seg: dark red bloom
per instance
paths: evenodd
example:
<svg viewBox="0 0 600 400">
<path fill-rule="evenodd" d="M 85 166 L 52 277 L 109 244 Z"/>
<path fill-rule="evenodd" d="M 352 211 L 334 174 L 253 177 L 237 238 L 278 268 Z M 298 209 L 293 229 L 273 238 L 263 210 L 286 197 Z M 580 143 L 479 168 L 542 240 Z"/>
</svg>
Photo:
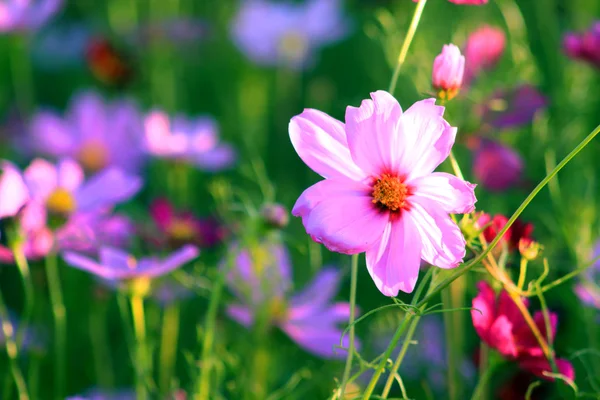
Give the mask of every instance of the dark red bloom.
<svg viewBox="0 0 600 400">
<path fill-rule="evenodd" d="M 182 212 L 175 210 L 171 204 L 165 199 L 157 199 L 150 205 L 150 213 L 161 234 L 168 243 L 172 245 L 179 246 L 183 244 L 195 244 L 201 247 L 210 247 L 215 245 L 223 239 L 224 233 L 223 227 L 213 218 L 199 218 L 190 212 Z"/>
<path fill-rule="evenodd" d="M 92 73 L 97 79 L 106 84 L 111 85 L 122 86 L 130 82 L 133 77 L 134 69 L 130 60 L 125 54 L 104 38 L 100 37 L 94 37 L 89 42 L 86 51 L 86 61 Z"/>
<path fill-rule="evenodd" d="M 543 373 L 552 371 L 551 366 L 537 340 L 517 306 L 506 291 L 502 291 L 498 296 L 487 282 L 478 283 L 479 295 L 473 299 L 471 315 L 475 330 L 482 340 L 506 358 L 517 362 L 521 368 L 547 380 L 554 380 Z M 555 359 L 559 372 L 570 379 L 574 379 L 574 370 L 569 361 L 562 359 Z M 532 316 L 535 324 L 543 337 L 548 337 L 543 313 L 539 311 Z M 550 336 L 551 342 L 555 338 L 558 320 L 556 313 L 549 313 L 551 331 Z M 524 304 L 528 307 L 528 299 L 523 299 Z"/>
<path fill-rule="evenodd" d="M 511 251 L 518 249 L 520 239 L 532 239 L 532 235 L 534 227 L 531 223 L 527 223 L 517 219 L 504 235 L 500 243 L 506 243 Z M 506 216 L 499 214 L 492 217 L 488 214 L 483 213 L 477 221 L 477 224 L 480 228 L 488 225 L 483 232 L 484 237 L 488 243 L 492 241 L 506 224 L 508 220 Z"/>
</svg>

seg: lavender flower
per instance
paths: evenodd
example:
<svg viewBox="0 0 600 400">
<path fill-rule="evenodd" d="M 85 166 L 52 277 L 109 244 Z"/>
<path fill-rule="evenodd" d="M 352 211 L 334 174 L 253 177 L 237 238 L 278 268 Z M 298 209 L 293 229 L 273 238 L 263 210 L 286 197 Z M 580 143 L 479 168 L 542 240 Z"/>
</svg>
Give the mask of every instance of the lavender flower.
<svg viewBox="0 0 600 400">
<path fill-rule="evenodd" d="M 191 163 L 204 170 L 215 171 L 229 167 L 235 162 L 235 153 L 230 146 L 219 142 L 218 129 L 215 121 L 208 117 L 200 117 L 192 120 L 182 116 L 171 118 L 161 111 L 153 111 L 145 119 L 145 135 L 147 151 L 152 155 L 159 157 L 180 160 Z"/>
<path fill-rule="evenodd" d="M 575 292 L 582 302 L 587 305 L 596 308 L 600 310 L 600 260 L 596 260 L 595 263 L 582 274 L 581 281 L 575 286 Z M 592 259 L 597 259 L 600 255 L 600 241 L 598 241 L 595 246 L 592 252 Z"/>
<path fill-rule="evenodd" d="M 86 256 L 73 252 L 64 252 L 63 257 L 68 264 L 74 267 L 91 273 L 103 279 L 117 281 L 139 278 L 156 278 L 167 274 L 199 256 L 199 251 L 195 246 L 187 245 L 163 259 L 156 257 L 147 257 L 138 259 L 122 250 L 110 247 L 104 247 L 100 249 L 98 262 Z"/>
<path fill-rule="evenodd" d="M 340 0 L 310 0 L 303 5 L 290 3 L 280 3 L 264 0 L 249 0 L 243 2 L 238 14 L 232 23 L 231 30 L 234 41 L 247 57 L 259 65 L 274 66 L 282 65 L 291 68 L 304 68 L 313 60 L 316 50 L 320 47 L 338 41 L 344 37 L 348 31 L 348 23 L 342 13 Z"/>
<path fill-rule="evenodd" d="M 77 94 L 72 100 L 67 114 L 63 117 L 53 112 L 47 111 L 40 111 L 34 116 L 30 128 L 30 134 L 27 142 L 33 151 L 57 158 L 68 157 L 75 159 L 88 171 L 96 172 L 108 166 L 118 167 L 127 172 L 133 173 L 138 171 L 143 161 L 143 125 L 136 106 L 130 101 L 122 100 L 111 103 L 107 103 L 96 93 L 90 91 Z"/>
<path fill-rule="evenodd" d="M 83 395 L 76 395 L 68 398 L 65 400 L 136 400 L 136 395 L 134 389 L 125 389 L 113 390 L 111 391 L 94 388 L 89 390 Z"/>
<path fill-rule="evenodd" d="M 484 187 L 492 191 L 502 191 L 515 186 L 520 182 L 524 168 L 522 159 L 514 150 L 498 142 L 484 138 L 473 138 L 470 142 L 470 146 L 474 152 L 473 167 L 473 171 L 477 182 L 481 183 Z"/>
<path fill-rule="evenodd" d="M 264 243 L 254 247 L 241 249 L 234 247 L 231 253 L 236 255 L 234 264 L 228 274 L 227 279 L 230 288 L 240 302 L 228 305 L 226 312 L 230 317 L 246 327 L 251 327 L 261 312 L 266 313 L 271 324 L 277 326 L 306 351 L 325 358 L 340 358 L 345 356 L 345 351 L 334 349 L 340 342 L 342 330 L 337 326 L 346 322 L 351 308 L 348 303 L 334 303 L 333 299 L 338 290 L 341 274 L 333 268 L 324 268 L 305 289 L 294 295 L 290 295 L 291 277 L 291 268 L 289 256 L 286 249 L 282 245 Z M 346 336 L 343 345 L 348 345 Z"/>
<path fill-rule="evenodd" d="M 63 0 L 3 0 L 0 4 L 0 33 L 4 33 L 16 31 L 33 31 L 37 30 L 42 26 L 59 11 L 63 4 Z"/>
<path fill-rule="evenodd" d="M 504 129 L 509 128 L 518 127 L 532 122 L 536 113 L 547 106 L 547 100 L 534 86 L 525 84 L 508 90 L 498 91 L 487 101 L 483 107 L 483 120 L 496 128 Z"/>
</svg>

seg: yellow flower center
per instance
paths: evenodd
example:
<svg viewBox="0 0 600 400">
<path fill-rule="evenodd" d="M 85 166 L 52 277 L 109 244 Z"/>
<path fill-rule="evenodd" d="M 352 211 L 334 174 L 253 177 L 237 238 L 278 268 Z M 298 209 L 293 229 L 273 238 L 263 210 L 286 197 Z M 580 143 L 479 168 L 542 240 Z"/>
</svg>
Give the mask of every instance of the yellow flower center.
<svg viewBox="0 0 600 400">
<path fill-rule="evenodd" d="M 168 235 L 173 239 L 180 241 L 190 240 L 194 237 L 196 232 L 193 225 L 187 221 L 176 219 L 169 225 L 167 231 Z"/>
<path fill-rule="evenodd" d="M 280 297 L 276 297 L 271 300 L 268 306 L 269 311 L 269 315 L 272 320 L 280 321 L 285 319 L 287 312 L 287 307 L 285 301 Z"/>
<path fill-rule="evenodd" d="M 408 193 L 408 188 L 398 176 L 387 174 L 383 174 L 380 178 L 376 180 L 372 191 L 373 203 L 391 211 L 397 211 L 401 209 L 405 206 Z"/>
<path fill-rule="evenodd" d="M 299 59 L 303 57 L 307 50 L 307 42 L 305 38 L 300 34 L 296 32 L 290 32 L 283 36 L 280 41 L 279 46 L 280 51 L 284 59 L 291 60 L 295 60 Z"/>
<path fill-rule="evenodd" d="M 104 144 L 96 140 L 90 140 L 83 144 L 78 152 L 77 159 L 86 171 L 96 172 L 101 170 L 108 165 L 109 159 L 109 155 L 108 150 Z"/>
<path fill-rule="evenodd" d="M 58 188 L 46 199 L 46 206 L 50 212 L 56 214 L 65 215 L 69 214 L 75 210 L 76 206 L 76 202 L 73 196 L 70 192 L 63 188 Z"/>
</svg>

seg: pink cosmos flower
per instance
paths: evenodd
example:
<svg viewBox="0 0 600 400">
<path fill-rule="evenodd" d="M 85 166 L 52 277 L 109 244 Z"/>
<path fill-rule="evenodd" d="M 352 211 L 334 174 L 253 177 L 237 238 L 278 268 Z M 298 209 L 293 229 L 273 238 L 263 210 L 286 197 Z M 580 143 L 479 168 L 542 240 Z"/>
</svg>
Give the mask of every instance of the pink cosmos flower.
<svg viewBox="0 0 600 400">
<path fill-rule="evenodd" d="M 461 87 L 463 78 L 465 58 L 461 54 L 459 48 L 453 44 L 443 45 L 442 53 L 435 58 L 432 75 L 432 84 L 434 88 L 439 91 L 443 91 L 447 93 L 446 97 L 450 98 L 454 96 Z"/>
<path fill-rule="evenodd" d="M 517 306 L 506 292 L 502 291 L 498 297 L 488 283 L 483 281 L 478 284 L 479 292 L 478 296 L 473 299 L 471 315 L 475 329 L 482 340 L 506 358 L 517 361 L 522 369 L 526 370 L 544 379 L 554 380 L 543 373 L 553 371 L 536 339 Z M 560 373 L 574 380 L 574 369 L 568 360 L 557 358 L 556 362 Z M 547 338 L 546 326 L 542 311 L 537 311 L 533 317 L 536 325 L 543 337 Z M 556 334 L 558 319 L 556 313 L 550 313 L 551 337 L 553 341 Z M 524 304 L 528 306 L 528 299 L 524 299 Z"/>
<path fill-rule="evenodd" d="M 571 58 L 584 61 L 600 69 L 600 21 L 596 21 L 588 31 L 582 34 L 570 33 L 566 34 L 563 41 L 564 52 Z"/>
<path fill-rule="evenodd" d="M 117 281 L 138 278 L 153 278 L 163 276 L 187 263 L 198 256 L 199 251 L 195 246 L 187 245 L 165 258 L 161 259 L 157 257 L 148 257 L 138 259 L 124 251 L 110 247 L 104 247 L 100 249 L 98 261 L 74 252 L 63 252 L 63 258 L 68 264 L 74 267 L 91 273 L 103 279 Z"/>
<path fill-rule="evenodd" d="M 173 159 L 189 162 L 205 170 L 216 171 L 229 167 L 234 163 L 236 156 L 232 147 L 219 141 L 218 128 L 216 122 L 210 117 L 201 117 L 194 119 L 189 119 L 180 115 L 171 118 L 161 111 L 153 111 L 145 119 L 145 138 L 147 151 L 151 154 L 158 157 Z"/>
<path fill-rule="evenodd" d="M 469 84 L 481 71 L 488 70 L 494 67 L 500 59 L 504 51 L 506 39 L 504 32 L 498 28 L 485 25 L 469 35 L 464 51 L 465 57 L 465 73 L 464 78 L 465 84 Z"/>
<path fill-rule="evenodd" d="M 296 203 L 291 214 L 301 217 L 307 233 L 317 242 L 322 243 L 330 250 L 348 254 L 366 252 L 367 268 L 376 285 L 385 296 L 396 296 L 399 290 L 410 293 L 416 284 L 421 259 L 442 268 L 454 268 L 461 263 L 465 254 L 465 238 L 448 213 L 469 213 L 475 209 L 474 185 L 446 173 L 432 171 L 448 157 L 457 131 L 443 119 L 444 107 L 436 106 L 434 99 L 421 100 L 404 112 L 395 98 L 383 90 L 371 94 L 372 100 L 364 100 L 359 108 L 347 107 L 345 124 L 317 110 L 308 109 L 291 120 L 289 127 L 291 141 L 298 154 L 309 167 L 326 178 L 304 191 Z"/>
<path fill-rule="evenodd" d="M 532 234 L 535 227 L 530 223 L 517 219 L 511 226 L 503 236 L 499 244 L 508 247 L 508 250 L 513 251 L 517 250 L 521 241 L 533 242 Z M 483 233 L 485 240 L 489 243 L 494 240 L 497 235 L 504 227 L 509 220 L 506 216 L 499 214 L 492 216 L 486 213 L 483 213 L 476 222 L 477 227 L 480 229 L 485 227 Z"/>
<path fill-rule="evenodd" d="M 37 30 L 41 27 L 52 17 L 59 11 L 63 4 L 63 0 L 3 0 L 0 4 L 0 33 L 4 33 L 14 31 L 33 31 Z"/>
<path fill-rule="evenodd" d="M 52 249 L 55 243 L 53 232 L 47 227 L 47 216 L 45 208 L 30 203 L 26 205 L 13 217 L 19 234 L 23 253 L 28 260 L 37 260 L 46 256 Z M 15 260 L 14 256 L 13 249 L 6 245 L 0 244 L 0 262 L 7 264 L 13 264 Z M 10 240 L 12 238 L 5 238 Z"/>
<path fill-rule="evenodd" d="M 0 186 L 0 219 L 15 216 L 29 200 L 29 191 L 18 168 L 8 161 L 3 161 L 1 165 Z"/>
<path fill-rule="evenodd" d="M 476 178 L 477 182 L 482 184 L 487 189 L 491 191 L 503 191 L 516 186 L 522 181 L 524 165 L 521 156 L 515 151 L 499 142 L 485 138 L 473 137 L 469 143 L 469 147 L 474 151 L 473 166 L 473 173 Z"/>
<path fill-rule="evenodd" d="M 40 111 L 33 118 L 30 128 L 30 133 L 26 143 L 35 152 L 57 158 L 73 158 L 89 172 L 97 172 L 107 167 L 117 167 L 129 173 L 138 173 L 143 161 L 143 124 L 135 104 L 127 100 L 123 100 L 107 103 L 97 94 L 91 91 L 78 93 L 72 100 L 68 112 L 64 117 L 50 111 Z"/>
<path fill-rule="evenodd" d="M 233 247 L 229 254 L 236 254 L 234 264 L 228 273 L 227 280 L 229 286 L 239 302 L 228 305 L 226 311 L 230 317 L 245 327 L 252 326 L 257 317 L 267 312 L 269 323 L 277 326 L 302 348 L 315 355 L 327 358 L 345 358 L 345 351 L 336 348 L 340 342 L 342 331 L 338 326 L 348 320 L 350 308 L 348 303 L 332 302 L 340 286 L 341 274 L 336 269 L 329 267 L 323 268 L 305 289 L 295 294 L 291 294 L 291 263 L 287 250 L 281 245 L 264 243 L 252 248 Z M 343 341 L 344 348 L 348 346 L 348 336 Z"/>
<path fill-rule="evenodd" d="M 209 218 L 200 219 L 190 212 L 185 212 L 178 211 L 165 199 L 155 199 L 150 206 L 150 215 L 163 236 L 161 239 L 165 240 L 172 245 L 178 246 L 182 244 L 192 243 L 200 247 L 210 247 L 215 245 L 223 239 L 224 233 L 224 229 L 216 220 Z"/>
</svg>

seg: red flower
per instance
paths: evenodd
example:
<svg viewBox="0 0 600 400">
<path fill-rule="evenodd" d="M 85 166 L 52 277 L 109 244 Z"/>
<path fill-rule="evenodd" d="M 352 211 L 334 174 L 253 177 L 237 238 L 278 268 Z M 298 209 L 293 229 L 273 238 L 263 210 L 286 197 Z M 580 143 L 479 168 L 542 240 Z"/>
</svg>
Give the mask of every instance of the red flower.
<svg viewBox="0 0 600 400">
<path fill-rule="evenodd" d="M 86 60 L 91 71 L 95 78 L 106 84 L 121 86 L 127 84 L 133 77 L 133 68 L 130 61 L 123 53 L 115 48 L 109 41 L 104 38 L 92 38 L 88 44 L 86 51 Z"/>
<path fill-rule="evenodd" d="M 478 285 L 479 295 L 473 299 L 471 315 L 475 330 L 482 340 L 508 359 L 517 361 L 521 368 L 547 380 L 554 380 L 543 373 L 553 371 L 538 342 L 517 306 L 505 290 L 497 296 L 489 284 L 481 281 Z M 574 370 L 569 361 L 557 358 L 556 362 L 560 373 L 571 379 L 574 379 Z M 539 311 L 532 316 L 535 324 L 543 337 L 548 338 L 543 313 Z M 549 313 L 551 330 L 550 338 L 553 342 L 556 332 L 558 319 L 556 313 Z M 528 301 L 524 298 L 523 303 L 528 307 Z"/>
<path fill-rule="evenodd" d="M 519 248 L 519 240 L 524 239 L 532 240 L 532 233 L 534 228 L 531 223 L 526 223 L 518 219 L 517 219 L 507 231 L 500 242 L 500 244 L 506 243 L 511 251 Z M 488 225 L 483 232 L 485 239 L 488 243 L 492 241 L 506 224 L 509 219 L 503 215 L 499 214 L 492 217 L 488 214 L 483 213 L 476 223 L 480 228 Z"/>
</svg>

